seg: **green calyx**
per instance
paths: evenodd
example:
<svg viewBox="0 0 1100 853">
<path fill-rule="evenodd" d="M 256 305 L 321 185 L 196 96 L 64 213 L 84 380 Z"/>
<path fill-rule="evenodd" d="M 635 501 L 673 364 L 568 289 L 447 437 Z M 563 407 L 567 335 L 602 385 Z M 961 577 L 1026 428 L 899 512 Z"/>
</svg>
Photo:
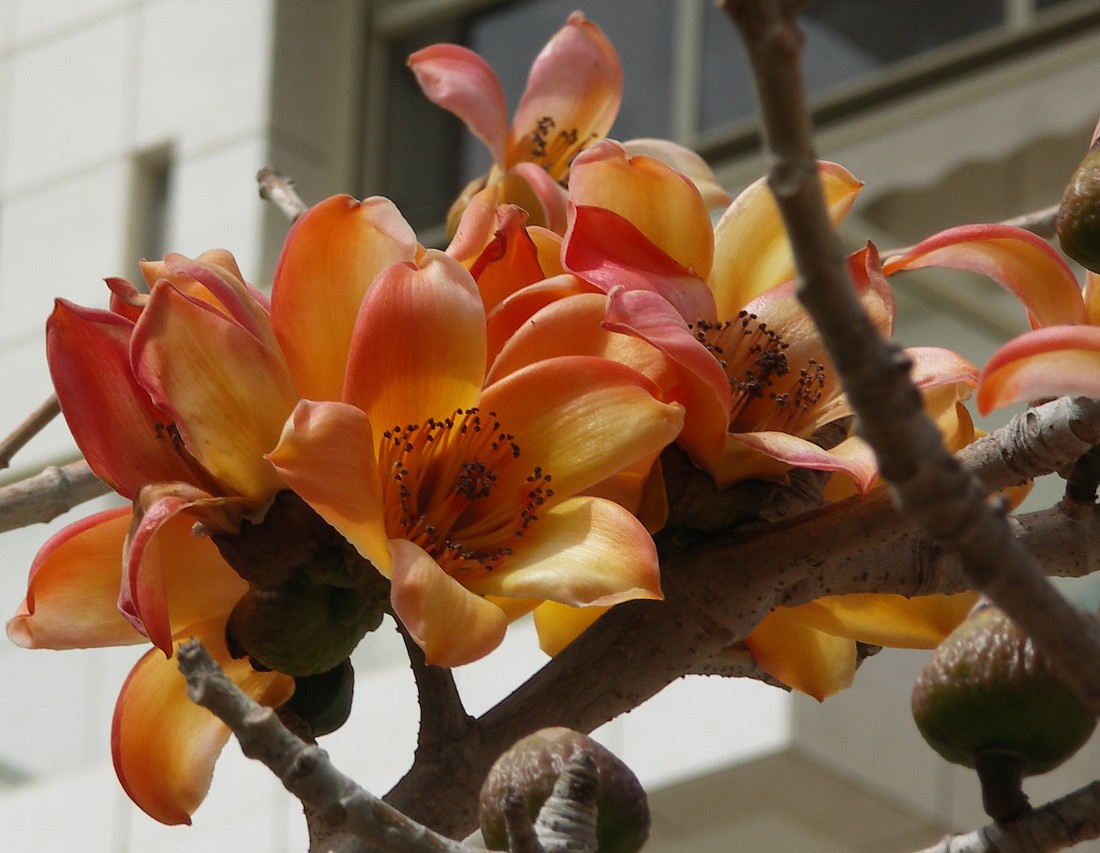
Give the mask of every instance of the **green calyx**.
<svg viewBox="0 0 1100 853">
<path fill-rule="evenodd" d="M 234 654 L 249 657 L 255 665 L 296 677 L 316 675 L 331 670 L 347 658 L 365 635 L 380 625 L 384 612 L 384 602 L 373 596 L 365 596 L 358 590 L 312 583 L 302 578 L 295 578 L 273 589 L 250 588 L 233 609 L 227 624 L 227 637 Z"/>
</svg>

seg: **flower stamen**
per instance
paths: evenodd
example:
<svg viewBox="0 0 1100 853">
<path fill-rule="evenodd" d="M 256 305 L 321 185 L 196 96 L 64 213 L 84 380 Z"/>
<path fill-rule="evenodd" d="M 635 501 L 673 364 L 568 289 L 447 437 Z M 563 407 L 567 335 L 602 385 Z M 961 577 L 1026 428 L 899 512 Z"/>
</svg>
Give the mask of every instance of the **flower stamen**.
<svg viewBox="0 0 1100 853">
<path fill-rule="evenodd" d="M 730 432 L 777 430 L 796 434 L 806 415 L 822 398 L 826 383 L 826 367 L 812 358 L 793 375 L 788 352 L 791 346 L 780 334 L 750 312 L 741 311 L 735 320 L 717 323 L 701 320 L 689 325 L 695 336 L 712 354 L 726 372 L 732 394 L 729 424 Z"/>
<path fill-rule="evenodd" d="M 575 156 L 596 138 L 595 133 L 581 139 L 579 129 L 575 127 L 559 130 L 555 134 L 556 123 L 551 116 L 543 116 L 536 123 L 530 135 L 531 140 L 530 159 L 542 167 L 556 180 L 566 186 L 568 171 Z"/>
<path fill-rule="evenodd" d="M 489 501 L 499 487 L 501 474 L 520 457 L 520 449 L 513 435 L 503 430 L 493 411 L 484 418 L 477 408 L 459 409 L 450 417 L 386 430 L 380 450 L 380 469 L 385 475 L 382 489 L 393 492 L 387 501 L 386 534 L 418 544 L 452 575 L 469 569 L 491 570 L 513 551 L 511 544 L 538 518 L 537 510 L 553 492 L 547 485 L 552 479 L 538 467 L 526 479 L 526 499 L 517 505 L 500 507 L 500 501 Z"/>
</svg>

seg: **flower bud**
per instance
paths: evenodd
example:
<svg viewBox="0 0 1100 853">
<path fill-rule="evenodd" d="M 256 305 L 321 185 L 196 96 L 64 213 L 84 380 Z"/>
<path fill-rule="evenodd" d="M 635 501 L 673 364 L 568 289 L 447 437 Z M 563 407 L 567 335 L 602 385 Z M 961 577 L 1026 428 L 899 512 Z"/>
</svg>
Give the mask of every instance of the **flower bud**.
<svg viewBox="0 0 1100 853">
<path fill-rule="evenodd" d="M 912 702 L 913 717 L 924 739 L 946 760 L 978 770 L 986 812 L 997 821 L 1008 821 L 1030 808 L 1019 784 L 1023 777 L 1048 772 L 1064 762 L 1087 741 L 1095 726 L 1095 717 L 1028 638 L 1001 609 L 981 602 L 938 648 L 913 687 Z"/>
<path fill-rule="evenodd" d="M 357 590 L 312 583 L 302 579 L 294 579 L 274 589 L 250 588 L 231 612 L 226 628 L 227 640 L 235 655 L 250 657 L 255 665 L 296 677 L 314 675 L 330 670 L 348 657 L 365 634 L 377 628 L 383 616 L 384 599 L 366 596 Z"/>
<path fill-rule="evenodd" d="M 1100 271 L 1100 145 L 1094 143 L 1074 173 L 1064 192 L 1057 217 L 1056 228 L 1062 250 L 1071 258 L 1093 272 Z"/>
<path fill-rule="evenodd" d="M 517 793 L 524 798 L 533 823 L 566 767 L 579 754 L 586 754 L 594 760 L 600 788 L 596 797 L 598 853 L 632 853 L 642 848 L 649 834 L 650 817 L 646 795 L 633 772 L 609 750 L 587 736 L 565 728 L 546 728 L 520 740 L 493 765 L 481 790 L 479 819 L 484 840 L 489 849 L 508 850 L 508 835 L 504 810 L 506 800 Z"/>
</svg>

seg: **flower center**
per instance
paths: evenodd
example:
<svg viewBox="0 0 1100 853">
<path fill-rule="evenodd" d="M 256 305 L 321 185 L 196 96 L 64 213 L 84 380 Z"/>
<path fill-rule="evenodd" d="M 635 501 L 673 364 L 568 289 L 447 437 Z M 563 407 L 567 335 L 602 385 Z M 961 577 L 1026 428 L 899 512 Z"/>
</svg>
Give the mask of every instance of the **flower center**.
<svg viewBox="0 0 1100 853">
<path fill-rule="evenodd" d="M 688 326 L 720 363 L 727 375 L 732 394 L 729 428 L 731 432 L 774 430 L 795 434 L 808 413 L 823 396 L 826 383 L 826 369 L 820 362 L 811 358 L 794 373 L 788 358 L 789 342 L 748 311 L 741 311 L 735 320 L 716 323 L 701 320 Z"/>
<path fill-rule="evenodd" d="M 555 131 L 556 123 L 552 117 L 545 116 L 539 119 L 531 133 L 531 145 L 529 156 L 531 160 L 541 166 L 556 180 L 564 186 L 567 182 L 568 171 L 574 157 L 595 138 L 594 133 L 581 140 L 578 128 L 574 127 Z"/>
<path fill-rule="evenodd" d="M 468 570 L 491 570 L 512 553 L 515 542 L 538 517 L 537 511 L 554 492 L 549 486 L 552 477 L 536 466 L 512 495 L 496 493 L 516 481 L 514 468 L 521 452 L 512 434 L 504 431 L 494 412 L 483 414 L 477 408 L 459 409 L 450 417 L 384 431 L 380 455 L 387 533 L 392 538 L 403 538 L 420 546 L 452 575 Z"/>
</svg>

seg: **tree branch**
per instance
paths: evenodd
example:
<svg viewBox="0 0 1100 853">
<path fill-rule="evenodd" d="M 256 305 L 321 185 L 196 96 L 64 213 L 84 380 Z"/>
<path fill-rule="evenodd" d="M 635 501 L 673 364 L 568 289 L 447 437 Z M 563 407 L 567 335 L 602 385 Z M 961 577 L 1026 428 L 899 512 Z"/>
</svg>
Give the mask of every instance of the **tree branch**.
<svg viewBox="0 0 1100 853">
<path fill-rule="evenodd" d="M 917 853 L 1052 853 L 1092 839 L 1100 838 L 1100 780 L 1059 799 L 1032 810 L 1027 814 L 1007 825 L 993 823 L 968 834 L 946 837 L 941 842 Z"/>
<path fill-rule="evenodd" d="M 94 475 L 85 461 L 81 460 L 59 467 L 48 467 L 33 477 L 0 488 L 0 533 L 33 524 L 47 522 L 82 503 L 110 492 L 110 488 Z"/>
<path fill-rule="evenodd" d="M 60 407 L 56 393 L 52 395 L 38 407 L 10 434 L 0 442 L 0 470 L 8 467 L 15 454 L 32 438 L 60 413 Z"/>
<path fill-rule="evenodd" d="M 286 217 L 292 222 L 296 221 L 308 208 L 295 189 L 292 179 L 284 176 L 273 167 L 264 167 L 258 171 L 256 178 L 260 197 L 273 202 Z"/>
<path fill-rule="evenodd" d="M 333 766 L 324 750 L 304 742 L 286 728 L 272 709 L 262 707 L 243 694 L 225 674 L 196 639 L 179 646 L 178 665 L 188 683 L 188 696 L 197 704 L 209 710 L 225 723 L 237 738 L 245 755 L 261 761 L 275 773 L 289 791 L 321 815 L 325 822 L 383 850 L 398 853 L 473 853 L 473 848 L 439 835 L 409 819 L 367 792 Z"/>
<path fill-rule="evenodd" d="M 881 339 L 859 301 L 848 274 L 846 260 L 829 219 L 819 178 L 800 70 L 802 38 L 790 10 L 777 0 L 727 0 L 724 7 L 739 29 L 753 67 L 767 141 L 777 158 L 768 177 L 791 241 L 800 278 L 798 296 L 814 320 L 836 366 L 863 436 L 874 449 L 882 476 L 891 483 L 900 506 L 920 526 L 964 558 L 967 575 L 973 585 L 1002 607 L 1030 636 L 1090 707 L 1100 712 L 1100 623 L 1078 610 L 1050 586 L 995 505 L 988 502 L 980 486 L 945 449 L 933 421 L 923 411 L 920 396 L 908 378 L 909 362 L 898 347 Z"/>
</svg>

